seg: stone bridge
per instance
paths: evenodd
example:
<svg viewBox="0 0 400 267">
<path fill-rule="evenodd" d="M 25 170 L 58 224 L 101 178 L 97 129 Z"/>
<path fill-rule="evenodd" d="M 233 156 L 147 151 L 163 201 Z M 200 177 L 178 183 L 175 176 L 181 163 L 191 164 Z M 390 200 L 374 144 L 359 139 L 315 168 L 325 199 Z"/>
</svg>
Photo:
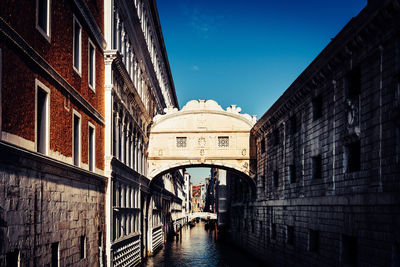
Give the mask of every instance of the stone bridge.
<svg viewBox="0 0 400 267">
<path fill-rule="evenodd" d="M 148 177 L 151 179 L 172 169 L 185 167 L 204 166 L 202 167 L 214 166 L 227 169 L 235 170 L 250 177 L 250 131 L 256 120 L 255 116 L 251 116 L 247 114 L 241 114 L 241 108 L 232 105 L 225 110 L 216 102 L 212 100 L 191 100 L 179 111 L 176 109 L 165 109 L 166 115 L 158 115 L 154 117 L 154 121 L 150 131 L 150 138 L 148 152 Z"/>
</svg>

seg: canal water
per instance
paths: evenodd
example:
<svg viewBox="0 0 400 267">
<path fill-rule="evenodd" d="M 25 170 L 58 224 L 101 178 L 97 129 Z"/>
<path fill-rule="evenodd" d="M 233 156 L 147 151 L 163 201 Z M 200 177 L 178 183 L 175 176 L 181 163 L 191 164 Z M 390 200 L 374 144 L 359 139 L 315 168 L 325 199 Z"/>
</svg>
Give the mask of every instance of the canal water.
<svg viewBox="0 0 400 267">
<path fill-rule="evenodd" d="M 249 255 L 231 244 L 226 240 L 219 240 L 215 230 L 205 230 L 205 222 L 200 222 L 191 228 L 188 226 L 183 227 L 178 237 L 176 237 L 172 240 L 167 242 L 162 249 L 157 252 L 155 256 L 147 259 L 141 266 L 153 267 L 166 266 L 170 267 L 177 266 L 181 267 L 192 266 L 205 266 L 210 267 L 214 266 L 223 267 L 251 267 L 263 266 L 262 264 L 256 261 Z"/>
</svg>

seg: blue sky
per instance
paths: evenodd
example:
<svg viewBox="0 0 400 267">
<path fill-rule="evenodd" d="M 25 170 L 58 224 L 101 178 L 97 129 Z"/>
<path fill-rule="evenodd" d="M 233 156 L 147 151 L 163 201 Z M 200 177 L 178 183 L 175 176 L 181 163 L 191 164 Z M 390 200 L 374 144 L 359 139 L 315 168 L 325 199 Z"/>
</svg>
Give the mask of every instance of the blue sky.
<svg viewBox="0 0 400 267">
<path fill-rule="evenodd" d="M 224 109 L 233 103 L 242 108 L 242 112 L 261 117 L 268 109 L 343 27 L 350 19 L 358 14 L 366 4 L 366 0 L 280 0 L 276 1 L 264 0 L 245 1 L 227 0 L 157 0 L 157 4 L 165 43 L 180 107 L 184 106 L 191 99 L 215 99 Z M 209 170 L 200 172 L 198 176 L 208 176 Z"/>
</svg>

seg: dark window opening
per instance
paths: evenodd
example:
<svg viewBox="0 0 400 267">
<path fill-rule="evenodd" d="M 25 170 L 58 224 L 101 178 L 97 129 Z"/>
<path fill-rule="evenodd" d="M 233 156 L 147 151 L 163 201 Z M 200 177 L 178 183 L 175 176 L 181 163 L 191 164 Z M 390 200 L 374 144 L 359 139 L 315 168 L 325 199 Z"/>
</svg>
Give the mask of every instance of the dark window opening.
<svg viewBox="0 0 400 267">
<path fill-rule="evenodd" d="M 289 122 L 290 128 L 290 134 L 293 134 L 291 135 L 295 134 L 298 130 L 297 123 L 297 119 L 295 115 L 293 115 L 290 119 L 290 124 Z"/>
<path fill-rule="evenodd" d="M 360 95 L 361 91 L 361 72 L 360 67 L 356 67 L 347 74 L 347 94 L 348 98 L 352 99 L 356 98 Z"/>
<path fill-rule="evenodd" d="M 80 160 L 80 119 L 78 116 L 74 115 L 73 124 L 74 122 L 73 129 L 73 134 L 74 138 L 73 139 L 74 143 L 73 145 L 74 153 L 73 155 L 74 159 L 74 164 L 75 166 L 79 166 Z"/>
<path fill-rule="evenodd" d="M 271 225 L 271 239 L 274 240 L 276 239 L 276 225 L 277 224 L 273 223 Z"/>
<path fill-rule="evenodd" d="M 255 225 L 254 220 L 251 220 L 251 232 L 254 233 L 255 231 Z"/>
<path fill-rule="evenodd" d="M 286 233 L 286 240 L 287 244 L 292 245 L 294 245 L 294 226 L 287 226 Z"/>
<path fill-rule="evenodd" d="M 94 46 L 90 43 L 89 44 L 89 66 L 88 70 L 89 74 L 89 84 L 93 89 L 95 86 L 95 50 Z"/>
<path fill-rule="evenodd" d="M 94 171 L 94 152 L 95 154 L 94 147 L 94 128 L 89 126 L 89 161 L 89 169 L 90 171 Z"/>
<path fill-rule="evenodd" d="M 48 133 L 47 124 L 47 120 L 48 116 L 47 111 L 47 93 L 39 87 L 37 87 L 37 130 L 36 128 L 37 134 L 37 151 L 44 154 L 46 153 L 47 143 L 47 137 Z"/>
<path fill-rule="evenodd" d="M 296 169 L 294 164 L 290 165 L 289 166 L 289 179 L 290 183 L 296 183 Z"/>
<path fill-rule="evenodd" d="M 361 156 L 361 152 L 360 141 L 357 141 L 353 143 L 346 146 L 347 158 L 347 172 L 353 172 L 360 171 L 361 167 L 361 162 L 360 158 Z"/>
<path fill-rule="evenodd" d="M 278 146 L 280 141 L 279 138 L 280 140 L 279 132 L 279 128 L 278 128 L 274 130 L 273 133 L 273 143 L 276 147 L 277 144 Z"/>
<path fill-rule="evenodd" d="M 81 27 L 77 21 L 74 21 L 74 53 L 73 64 L 76 69 L 80 72 L 80 68 L 81 64 L 80 62 L 81 54 Z"/>
<path fill-rule="evenodd" d="M 322 109 L 323 103 L 322 96 L 320 95 L 316 97 L 312 100 L 313 118 L 314 121 L 322 117 Z"/>
<path fill-rule="evenodd" d="M 86 258 L 86 238 L 85 236 L 81 236 L 80 239 L 80 259 L 82 259 Z"/>
<path fill-rule="evenodd" d="M 357 237 L 344 235 L 342 237 L 342 249 L 343 263 L 345 264 L 352 265 L 356 265 L 358 260 L 358 258 L 357 251 L 358 253 L 357 245 L 358 247 Z"/>
<path fill-rule="evenodd" d="M 51 266 L 54 267 L 58 267 L 59 265 L 59 243 L 57 242 L 51 244 Z"/>
<path fill-rule="evenodd" d="M 9 267 L 18 267 L 20 263 L 20 253 L 18 249 L 15 250 L 11 252 L 8 252 L 6 255 L 6 266 Z"/>
<path fill-rule="evenodd" d="M 262 138 L 260 145 L 261 147 L 261 153 L 265 153 L 266 149 L 265 146 L 265 138 Z"/>
<path fill-rule="evenodd" d="M 38 25 L 44 32 L 44 33 L 48 34 L 48 12 L 49 14 L 48 5 L 48 1 L 50 0 L 38 0 Z"/>
<path fill-rule="evenodd" d="M 312 157 L 312 179 L 318 179 L 322 178 L 322 160 L 321 155 L 316 156 Z"/>
<path fill-rule="evenodd" d="M 309 230 L 309 239 L 308 250 L 312 252 L 318 252 L 319 248 L 319 231 L 315 230 Z"/>
<path fill-rule="evenodd" d="M 278 187 L 279 186 L 279 182 L 278 171 L 273 171 L 273 185 L 274 187 Z"/>
</svg>

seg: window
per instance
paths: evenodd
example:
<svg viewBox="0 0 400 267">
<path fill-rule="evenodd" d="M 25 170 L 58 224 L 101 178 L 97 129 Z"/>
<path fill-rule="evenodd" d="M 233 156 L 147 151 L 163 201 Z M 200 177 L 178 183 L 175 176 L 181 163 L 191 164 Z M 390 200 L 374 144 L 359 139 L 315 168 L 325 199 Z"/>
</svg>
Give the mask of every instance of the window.
<svg viewBox="0 0 400 267">
<path fill-rule="evenodd" d="M 21 255 L 19 250 L 17 249 L 11 252 L 8 252 L 6 255 L 6 266 L 14 267 L 18 267 L 21 266 Z"/>
<path fill-rule="evenodd" d="M 86 258 L 86 237 L 84 236 L 80 236 L 80 259 L 82 259 Z"/>
<path fill-rule="evenodd" d="M 273 171 L 273 185 L 274 187 L 278 187 L 279 185 L 279 175 L 277 170 Z"/>
<path fill-rule="evenodd" d="M 218 147 L 229 147 L 229 137 L 225 136 L 221 137 L 220 135 L 218 138 Z"/>
<path fill-rule="evenodd" d="M 294 226 L 288 226 L 287 224 L 286 229 L 286 243 L 290 245 L 294 245 Z"/>
<path fill-rule="evenodd" d="M 57 242 L 51 244 L 51 267 L 58 267 L 59 265 L 59 243 Z"/>
<path fill-rule="evenodd" d="M 347 167 L 346 171 L 349 172 L 353 172 L 360 171 L 361 164 L 360 163 L 361 149 L 360 145 L 360 141 L 359 140 L 346 146 L 345 149 L 346 157 L 345 157 L 347 161 Z"/>
<path fill-rule="evenodd" d="M 359 66 L 354 68 L 347 74 L 346 78 L 347 80 L 347 96 L 348 98 L 353 99 L 358 98 L 361 92 L 361 71 Z"/>
<path fill-rule="evenodd" d="M 50 40 L 50 0 L 37 0 L 36 23 L 36 27 L 41 34 L 48 40 Z"/>
<path fill-rule="evenodd" d="M 90 172 L 95 170 L 95 127 L 91 124 L 89 124 L 88 131 L 88 162 Z"/>
<path fill-rule="evenodd" d="M 290 133 L 291 135 L 295 134 L 298 130 L 297 125 L 297 119 L 295 115 L 291 116 L 289 121 Z"/>
<path fill-rule="evenodd" d="M 344 264 L 353 265 L 357 265 L 358 259 L 358 258 L 357 251 L 358 253 L 357 244 L 357 238 L 353 236 L 343 235 L 342 236 L 342 259 Z"/>
<path fill-rule="evenodd" d="M 275 223 L 271 223 L 271 238 L 272 240 L 276 240 L 276 225 Z"/>
<path fill-rule="evenodd" d="M 266 150 L 265 145 L 265 138 L 262 138 L 261 142 L 260 143 L 261 149 L 261 153 L 265 153 Z"/>
<path fill-rule="evenodd" d="M 89 39 L 88 51 L 89 55 L 88 56 L 88 78 L 89 88 L 91 88 L 94 92 L 95 86 L 95 47 L 91 41 Z"/>
<path fill-rule="evenodd" d="M 289 180 L 291 184 L 294 183 L 296 183 L 296 169 L 294 164 L 290 165 L 289 166 Z"/>
<path fill-rule="evenodd" d="M 186 147 L 187 145 L 187 137 L 176 137 L 176 146 L 179 147 Z"/>
<path fill-rule="evenodd" d="M 313 118 L 314 121 L 322 117 L 322 104 L 323 106 L 322 96 L 320 95 L 316 97 L 312 100 Z"/>
<path fill-rule="evenodd" d="M 81 125 L 80 116 L 79 114 L 74 112 L 73 117 L 73 162 L 75 166 L 80 166 L 81 150 Z"/>
<path fill-rule="evenodd" d="M 50 90 L 41 83 L 36 80 L 36 137 L 36 150 L 41 153 L 47 155 L 48 151 L 49 141 L 49 94 Z"/>
<path fill-rule="evenodd" d="M 73 66 L 76 71 L 80 74 L 81 72 L 81 42 L 82 28 L 78 21 L 77 21 L 75 17 L 74 16 L 73 27 Z"/>
<path fill-rule="evenodd" d="M 319 248 L 319 231 L 315 230 L 309 230 L 308 239 L 308 250 L 312 252 L 318 252 Z"/>
<path fill-rule="evenodd" d="M 322 178 L 322 160 L 321 155 L 316 156 L 312 157 L 312 179 L 318 179 Z"/>
<path fill-rule="evenodd" d="M 279 145 L 279 138 L 280 140 L 279 135 L 279 128 L 278 128 L 274 130 L 273 133 L 273 144 L 276 145 L 274 146 Z"/>
<path fill-rule="evenodd" d="M 255 225 L 254 220 L 251 220 L 251 233 L 254 233 L 255 231 Z"/>
</svg>

